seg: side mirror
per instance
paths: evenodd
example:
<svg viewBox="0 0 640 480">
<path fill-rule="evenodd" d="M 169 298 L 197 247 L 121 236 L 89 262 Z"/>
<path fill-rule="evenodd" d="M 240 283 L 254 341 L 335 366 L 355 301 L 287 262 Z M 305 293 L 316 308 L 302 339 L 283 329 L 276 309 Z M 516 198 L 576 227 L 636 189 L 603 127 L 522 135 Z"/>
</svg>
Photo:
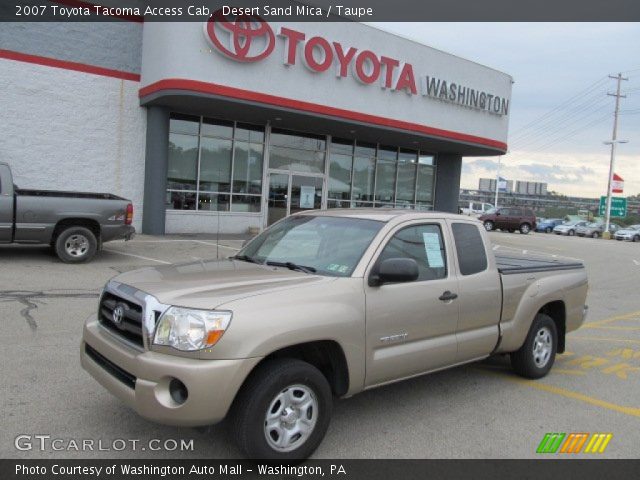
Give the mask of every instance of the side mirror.
<svg viewBox="0 0 640 480">
<path fill-rule="evenodd" d="M 419 272 L 418 265 L 415 260 L 406 258 L 391 258 L 382 261 L 372 273 L 369 278 L 369 286 L 379 286 L 385 283 L 398 283 L 415 281 L 419 276 Z"/>
</svg>

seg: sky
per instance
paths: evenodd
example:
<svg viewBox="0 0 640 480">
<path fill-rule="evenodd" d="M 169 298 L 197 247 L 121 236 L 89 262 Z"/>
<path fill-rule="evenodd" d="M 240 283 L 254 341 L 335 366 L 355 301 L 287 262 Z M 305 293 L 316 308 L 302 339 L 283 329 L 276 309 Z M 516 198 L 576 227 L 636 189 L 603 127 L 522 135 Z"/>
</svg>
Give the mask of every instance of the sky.
<svg viewBox="0 0 640 480">
<path fill-rule="evenodd" d="M 595 197 L 606 193 L 611 148 L 602 142 L 611 139 L 615 98 L 605 94 L 615 91 L 616 81 L 607 77 L 622 72 L 629 80 L 622 83 L 622 93 L 628 96 L 621 100 L 617 139 L 630 141 L 617 147 L 615 172 L 625 179 L 624 195 L 640 194 L 640 23 L 370 23 L 377 27 L 433 47 L 500 70 L 512 76 L 514 81 L 510 110 L 509 151 L 501 160 L 501 176 L 508 179 L 547 182 L 549 190 L 568 195 Z M 463 160 L 462 188 L 476 189 L 480 177 L 496 178 L 498 157 L 468 157 Z"/>
</svg>

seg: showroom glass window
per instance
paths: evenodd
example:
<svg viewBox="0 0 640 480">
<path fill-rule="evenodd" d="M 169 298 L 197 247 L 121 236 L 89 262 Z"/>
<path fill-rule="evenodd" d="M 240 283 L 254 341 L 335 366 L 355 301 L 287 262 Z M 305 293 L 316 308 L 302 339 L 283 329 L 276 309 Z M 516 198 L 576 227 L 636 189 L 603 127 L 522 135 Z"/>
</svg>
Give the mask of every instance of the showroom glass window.
<svg viewBox="0 0 640 480">
<path fill-rule="evenodd" d="M 170 120 L 167 189 L 167 208 L 178 210 L 260 212 L 261 203 L 264 138 L 264 127 L 187 115 L 172 114 Z"/>
<path fill-rule="evenodd" d="M 434 156 L 414 150 L 373 144 L 357 141 L 332 138 L 329 148 L 329 169 L 328 208 L 370 207 L 415 208 L 429 210 L 433 208 L 434 176 L 435 165 Z"/>
<path fill-rule="evenodd" d="M 326 137 L 317 135 L 304 134 L 275 128 L 271 130 L 270 137 L 269 168 L 273 169 L 284 170 L 292 170 L 298 172 L 306 172 L 319 174 L 323 174 L 325 169 Z"/>
</svg>

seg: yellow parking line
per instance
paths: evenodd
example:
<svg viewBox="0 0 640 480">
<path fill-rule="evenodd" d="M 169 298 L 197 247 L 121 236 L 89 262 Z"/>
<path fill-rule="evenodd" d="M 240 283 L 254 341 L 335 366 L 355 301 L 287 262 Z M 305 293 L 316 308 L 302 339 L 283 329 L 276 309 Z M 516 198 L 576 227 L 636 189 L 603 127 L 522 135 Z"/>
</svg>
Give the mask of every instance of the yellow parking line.
<svg viewBox="0 0 640 480">
<path fill-rule="evenodd" d="M 619 405 L 592 397 L 573 391 L 532 380 L 527 380 L 511 376 L 506 376 L 502 375 L 503 378 L 511 382 L 520 384 L 520 385 L 558 395 L 567 398 L 576 400 L 605 409 L 614 411 L 628 415 L 640 418 L 640 408 L 628 407 Z M 500 375 L 499 373 L 489 370 L 484 370 L 494 375 Z"/>
<path fill-rule="evenodd" d="M 585 371 L 567 370 L 554 368 L 553 370 L 552 368 L 552 373 L 566 374 L 571 375 L 585 375 L 586 373 Z"/>
<path fill-rule="evenodd" d="M 567 337 L 570 340 L 574 339 L 581 340 L 591 340 L 611 342 L 620 342 L 636 344 L 640 344 L 640 340 L 627 339 L 621 338 L 594 337 L 586 337 L 571 335 Z"/>
<path fill-rule="evenodd" d="M 640 316 L 640 311 L 636 311 L 629 313 L 618 315 L 601 320 L 586 323 L 582 326 L 583 328 L 594 325 L 601 325 L 612 322 L 618 320 L 622 320 L 634 317 L 635 316 Z"/>
<path fill-rule="evenodd" d="M 583 328 L 592 329 L 608 329 L 612 330 L 631 331 L 640 331 L 640 327 L 623 326 L 603 325 L 584 325 Z"/>
</svg>

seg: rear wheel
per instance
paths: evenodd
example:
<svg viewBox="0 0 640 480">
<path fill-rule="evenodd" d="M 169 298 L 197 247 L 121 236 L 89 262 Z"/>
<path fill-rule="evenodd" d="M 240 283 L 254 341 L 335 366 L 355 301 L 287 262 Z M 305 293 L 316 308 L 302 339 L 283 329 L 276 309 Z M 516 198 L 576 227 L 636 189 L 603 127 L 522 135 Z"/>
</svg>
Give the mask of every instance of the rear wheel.
<svg viewBox="0 0 640 480">
<path fill-rule="evenodd" d="M 522 224 L 521 224 L 519 229 L 521 234 L 527 234 L 530 232 L 531 228 L 530 224 L 524 223 Z"/>
<path fill-rule="evenodd" d="M 494 223 L 491 221 L 485 221 L 484 223 L 484 227 L 486 230 L 487 231 L 492 231 L 494 228 Z"/>
<path fill-rule="evenodd" d="M 54 247 L 56 255 L 65 263 L 80 263 L 88 260 L 95 255 L 97 248 L 97 242 L 96 237 L 92 231 L 84 227 L 76 226 L 70 226 L 60 232 L 55 241 Z"/>
<path fill-rule="evenodd" d="M 537 314 L 523 345 L 518 351 L 511 353 L 511 361 L 513 369 L 517 374 L 526 378 L 536 379 L 545 376 L 553 366 L 557 349 L 557 329 L 553 320 L 547 314 Z"/>
<path fill-rule="evenodd" d="M 636 235 L 634 236 L 632 241 L 635 242 L 640 242 L 640 235 Z"/>
<path fill-rule="evenodd" d="M 287 459 L 302 460 L 310 456 L 321 442 L 326 432 L 330 421 L 332 406 L 332 395 L 330 387 L 326 379 L 318 369 L 308 363 L 295 359 L 274 359 L 260 366 L 251 376 L 242 389 L 234 405 L 232 415 L 232 432 L 240 449 L 250 458 L 258 459 L 282 460 Z"/>
<path fill-rule="evenodd" d="M 575 231 L 573 230 L 569 230 L 568 232 L 568 236 L 573 236 L 575 235 Z"/>
</svg>

